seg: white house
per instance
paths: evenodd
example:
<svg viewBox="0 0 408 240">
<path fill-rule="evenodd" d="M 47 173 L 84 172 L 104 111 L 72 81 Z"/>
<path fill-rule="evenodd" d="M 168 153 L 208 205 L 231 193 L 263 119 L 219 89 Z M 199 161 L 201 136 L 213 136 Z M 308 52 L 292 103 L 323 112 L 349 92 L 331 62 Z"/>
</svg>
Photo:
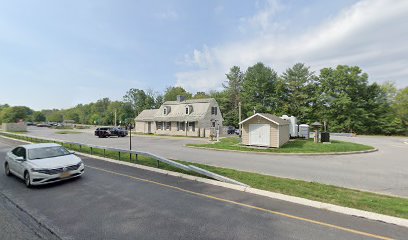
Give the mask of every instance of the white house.
<svg viewBox="0 0 408 240">
<path fill-rule="evenodd" d="M 159 109 L 150 109 L 142 111 L 135 119 L 135 131 L 141 133 L 149 133 L 167 135 L 186 136 L 205 137 L 209 137 L 211 130 L 220 129 L 222 128 L 223 118 L 216 100 L 212 98 L 204 99 L 196 99 L 186 100 L 182 97 L 178 96 L 176 101 L 168 101 L 162 104 Z"/>
</svg>

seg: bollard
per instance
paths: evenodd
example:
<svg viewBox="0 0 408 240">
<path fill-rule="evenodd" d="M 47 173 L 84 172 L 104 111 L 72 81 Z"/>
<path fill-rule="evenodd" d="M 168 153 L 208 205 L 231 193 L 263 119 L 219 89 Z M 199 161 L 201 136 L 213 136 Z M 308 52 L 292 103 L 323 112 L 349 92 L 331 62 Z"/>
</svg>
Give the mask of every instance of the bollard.
<svg viewBox="0 0 408 240">
<path fill-rule="evenodd" d="M 93 149 L 94 148 L 90 147 L 90 154 L 93 155 Z"/>
<path fill-rule="evenodd" d="M 103 156 L 106 157 L 106 149 L 103 149 Z"/>
<path fill-rule="evenodd" d="M 138 154 L 135 154 L 135 162 L 139 161 L 138 160 Z"/>
<path fill-rule="evenodd" d="M 157 162 L 157 168 L 161 167 L 160 166 L 158 159 Z"/>
<path fill-rule="evenodd" d="M 118 152 L 118 160 L 122 159 L 120 157 L 120 152 Z"/>
</svg>

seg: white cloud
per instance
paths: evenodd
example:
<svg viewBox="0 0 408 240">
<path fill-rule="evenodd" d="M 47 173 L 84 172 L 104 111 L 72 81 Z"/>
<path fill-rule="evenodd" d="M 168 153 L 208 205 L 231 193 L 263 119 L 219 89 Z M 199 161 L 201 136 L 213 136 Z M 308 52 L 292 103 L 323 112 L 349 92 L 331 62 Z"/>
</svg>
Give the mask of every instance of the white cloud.
<svg viewBox="0 0 408 240">
<path fill-rule="evenodd" d="M 273 29 L 279 28 L 281 26 L 272 21 L 274 16 L 280 11 L 284 8 L 277 0 L 267 0 L 263 6 L 257 6 L 260 10 L 253 16 L 246 18 L 245 17 L 241 18 L 242 25 L 240 27 L 241 32 L 246 32 L 250 30 L 261 30 L 261 32 L 269 32 Z M 256 4 L 259 5 L 259 3 Z"/>
<path fill-rule="evenodd" d="M 210 47 L 206 46 L 201 50 L 196 50 L 186 58 L 188 63 L 196 66 L 196 70 L 176 73 L 177 84 L 183 86 L 192 91 L 201 90 L 208 90 L 220 87 L 229 68 L 236 64 L 244 69 L 257 62 L 261 61 L 270 66 L 280 73 L 297 62 L 304 62 L 315 70 L 325 67 L 335 66 L 339 64 L 357 65 L 370 75 L 370 80 L 379 82 L 388 80 L 395 81 L 399 87 L 408 86 L 408 74 L 407 70 L 408 62 L 408 29 L 405 25 L 408 21 L 408 1 L 367 0 L 361 1 L 338 13 L 336 17 L 330 18 L 313 29 L 293 35 L 272 34 L 280 23 L 272 21 L 272 17 L 282 6 L 276 7 L 272 4 L 269 9 L 262 9 L 252 17 L 246 19 L 247 23 L 259 26 L 258 32 L 252 39 L 232 42 L 223 45 Z"/>
<path fill-rule="evenodd" d="M 176 11 L 172 10 L 167 10 L 156 14 L 156 17 L 163 20 L 173 20 L 178 19 L 179 15 Z"/>
</svg>

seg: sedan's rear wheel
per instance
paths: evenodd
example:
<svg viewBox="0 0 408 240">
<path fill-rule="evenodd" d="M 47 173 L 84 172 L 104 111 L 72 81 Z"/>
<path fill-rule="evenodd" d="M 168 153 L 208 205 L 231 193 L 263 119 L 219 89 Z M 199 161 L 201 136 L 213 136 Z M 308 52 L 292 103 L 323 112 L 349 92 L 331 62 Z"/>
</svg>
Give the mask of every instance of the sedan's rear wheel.
<svg viewBox="0 0 408 240">
<path fill-rule="evenodd" d="M 24 179 L 26 187 L 29 188 L 31 187 L 31 184 L 30 175 L 27 171 L 24 175 Z"/>
<path fill-rule="evenodd" d="M 5 172 L 6 176 L 10 176 L 11 174 L 9 166 L 9 165 L 6 161 L 5 166 Z"/>
</svg>

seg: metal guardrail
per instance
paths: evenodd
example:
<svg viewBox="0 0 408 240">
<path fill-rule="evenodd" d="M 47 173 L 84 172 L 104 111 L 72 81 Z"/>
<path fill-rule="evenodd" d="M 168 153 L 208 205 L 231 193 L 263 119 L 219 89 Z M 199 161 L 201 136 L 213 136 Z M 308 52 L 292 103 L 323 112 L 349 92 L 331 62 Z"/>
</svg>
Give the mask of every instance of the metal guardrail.
<svg viewBox="0 0 408 240">
<path fill-rule="evenodd" d="M 106 151 L 118 152 L 118 160 L 122 159 L 121 158 L 120 154 L 125 153 L 129 154 L 131 160 L 133 159 L 131 155 L 135 155 L 136 161 L 137 161 L 139 155 L 151 158 L 157 160 L 157 165 L 159 168 L 159 162 L 165 163 L 171 166 L 187 171 L 198 173 L 203 175 L 220 181 L 234 184 L 244 186 L 248 186 L 248 185 L 226 177 L 217 174 L 198 167 L 191 165 L 185 165 L 180 163 L 148 152 L 122 149 L 96 145 L 79 143 L 67 141 L 56 139 L 46 138 L 21 134 L 17 134 L 1 131 L 0 130 L 0 135 L 8 135 L 15 136 L 19 138 L 23 137 L 27 140 L 40 140 L 51 142 L 59 143 L 64 146 L 65 144 L 70 145 L 71 149 L 73 145 L 75 145 L 82 149 L 82 147 L 88 147 L 90 150 L 90 154 L 93 155 L 93 150 L 98 149 L 103 150 L 103 156 L 106 157 Z"/>
</svg>

